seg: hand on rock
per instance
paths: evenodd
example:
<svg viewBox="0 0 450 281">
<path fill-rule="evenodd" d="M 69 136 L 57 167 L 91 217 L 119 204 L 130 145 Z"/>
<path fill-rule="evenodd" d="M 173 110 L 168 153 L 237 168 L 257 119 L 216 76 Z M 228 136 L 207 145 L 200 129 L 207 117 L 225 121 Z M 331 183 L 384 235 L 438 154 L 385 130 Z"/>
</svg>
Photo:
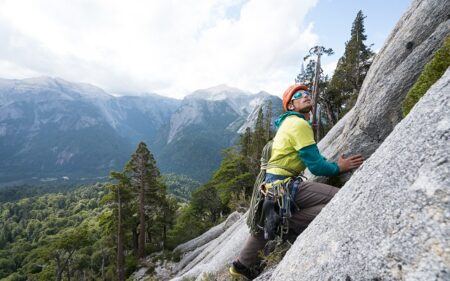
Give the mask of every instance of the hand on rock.
<svg viewBox="0 0 450 281">
<path fill-rule="evenodd" d="M 341 173 L 346 172 L 353 169 L 357 168 L 363 163 L 364 159 L 362 155 L 360 154 L 356 155 L 353 155 L 347 158 L 344 158 L 343 155 L 340 156 L 338 160 L 338 165 Z"/>
</svg>

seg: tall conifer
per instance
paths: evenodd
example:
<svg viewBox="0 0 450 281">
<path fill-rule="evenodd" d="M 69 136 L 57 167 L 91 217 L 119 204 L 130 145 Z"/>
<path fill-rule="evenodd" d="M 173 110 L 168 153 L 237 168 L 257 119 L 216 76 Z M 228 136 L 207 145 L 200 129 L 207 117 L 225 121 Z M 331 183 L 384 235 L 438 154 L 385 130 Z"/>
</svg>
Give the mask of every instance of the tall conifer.
<svg viewBox="0 0 450 281">
<path fill-rule="evenodd" d="M 125 270 L 124 265 L 125 257 L 124 253 L 125 249 L 124 232 L 124 204 L 127 204 L 130 199 L 130 184 L 129 179 L 125 173 L 115 172 L 111 172 L 111 178 L 117 181 L 116 183 L 112 184 L 112 183 L 107 186 L 112 192 L 113 198 L 108 199 L 108 198 L 103 199 L 115 203 L 116 208 L 115 209 L 117 217 L 117 259 L 116 257 L 117 274 L 118 280 L 121 281 L 125 280 Z"/>
<path fill-rule="evenodd" d="M 127 166 L 127 170 L 130 171 L 131 177 L 131 183 L 136 189 L 139 195 L 138 197 L 139 213 L 139 228 L 138 251 L 138 257 L 142 259 L 145 255 L 146 233 L 146 221 L 145 217 L 146 209 L 146 196 L 156 199 L 159 196 L 158 191 L 158 185 L 157 178 L 161 175 L 156 165 L 156 161 L 144 142 L 140 142 L 136 150 Z"/>
<path fill-rule="evenodd" d="M 351 109 L 356 100 L 365 77 L 372 62 L 374 54 L 370 47 L 363 43 L 367 40 L 367 36 L 365 33 L 364 21 L 365 17 L 361 10 L 359 11 L 352 25 L 351 32 L 351 36 L 350 40 L 346 42 L 344 54 L 339 60 L 334 74 L 330 82 L 331 91 L 337 92 L 344 97 L 345 112 Z"/>
</svg>

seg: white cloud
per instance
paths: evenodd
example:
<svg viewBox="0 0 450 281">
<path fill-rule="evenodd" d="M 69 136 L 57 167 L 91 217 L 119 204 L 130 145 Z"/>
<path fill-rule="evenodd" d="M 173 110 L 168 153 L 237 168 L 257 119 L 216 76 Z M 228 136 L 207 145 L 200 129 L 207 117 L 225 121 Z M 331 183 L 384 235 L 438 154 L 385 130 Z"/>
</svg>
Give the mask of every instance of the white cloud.
<svg viewBox="0 0 450 281">
<path fill-rule="evenodd" d="M 322 65 L 323 72 L 324 74 L 329 76 L 330 80 L 333 74 L 336 68 L 338 61 L 339 60 L 334 60 L 330 62 Z"/>
<path fill-rule="evenodd" d="M 62 1 L 58 0 L 0 0 L 0 40 L 4 42 L 0 50 L 0 77 L 16 75 L 20 78 L 36 74 L 62 77 L 68 80 L 93 83 L 113 92 L 134 91 L 149 91 L 179 97 L 197 89 L 224 83 L 250 91 L 265 90 L 278 95 L 292 82 L 298 71 L 301 59 L 310 47 L 317 44 L 318 36 L 313 33 L 313 25 L 302 22 L 306 13 L 316 4 L 317 0 L 284 0 L 280 1 L 270 0 L 216 0 L 212 1 L 184 0 L 139 1 L 99 0 Z"/>
</svg>

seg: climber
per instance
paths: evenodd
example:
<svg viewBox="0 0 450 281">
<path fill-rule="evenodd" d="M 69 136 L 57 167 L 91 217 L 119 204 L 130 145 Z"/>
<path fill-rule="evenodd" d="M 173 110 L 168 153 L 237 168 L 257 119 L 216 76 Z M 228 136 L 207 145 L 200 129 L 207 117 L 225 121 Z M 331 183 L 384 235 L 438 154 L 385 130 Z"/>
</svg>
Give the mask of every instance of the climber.
<svg viewBox="0 0 450 281">
<path fill-rule="evenodd" d="M 329 162 L 321 155 L 315 142 L 311 126 L 308 121 L 312 107 L 311 96 L 306 85 L 296 84 L 291 86 L 284 92 L 282 101 L 284 113 L 275 121 L 275 125 L 278 129 L 273 141 L 270 158 L 268 162 L 265 178 L 265 183 L 272 183 L 289 178 L 289 177 L 299 179 L 299 175 L 307 168 L 316 176 L 334 176 L 359 167 L 364 161 L 362 155 L 354 155 L 347 158 L 340 156 L 337 162 Z M 299 209 L 293 213 L 289 221 L 289 234 L 296 238 L 319 213 L 324 206 L 330 201 L 337 192 L 338 188 L 321 183 L 301 181 L 293 197 L 295 203 Z M 250 235 L 241 251 L 239 256 L 233 263 L 229 270 L 234 277 L 240 276 L 252 281 L 259 274 L 255 268 L 260 262 L 259 253 L 265 246 L 268 241 L 262 231 Z"/>
</svg>

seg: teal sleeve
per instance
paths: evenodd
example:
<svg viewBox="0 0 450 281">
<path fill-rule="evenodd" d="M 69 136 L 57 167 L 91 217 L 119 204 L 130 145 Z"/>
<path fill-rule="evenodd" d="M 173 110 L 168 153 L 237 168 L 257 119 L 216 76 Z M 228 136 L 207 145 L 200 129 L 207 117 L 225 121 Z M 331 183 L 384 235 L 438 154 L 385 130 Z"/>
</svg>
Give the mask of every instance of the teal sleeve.
<svg viewBox="0 0 450 281">
<path fill-rule="evenodd" d="M 319 176 L 333 176 L 339 174 L 339 168 L 337 163 L 332 162 L 328 162 L 325 157 L 322 156 L 319 151 L 316 144 L 313 144 L 300 149 L 298 153 L 300 158 L 305 165 L 314 175 Z"/>
</svg>

